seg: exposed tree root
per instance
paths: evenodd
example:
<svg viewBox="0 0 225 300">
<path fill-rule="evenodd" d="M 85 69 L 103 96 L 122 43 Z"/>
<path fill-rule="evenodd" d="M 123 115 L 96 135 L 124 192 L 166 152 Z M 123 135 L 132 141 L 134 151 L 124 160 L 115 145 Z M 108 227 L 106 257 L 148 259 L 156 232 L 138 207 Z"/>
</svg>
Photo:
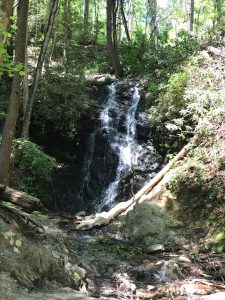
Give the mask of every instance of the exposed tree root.
<svg viewBox="0 0 225 300">
<path fill-rule="evenodd" d="M 189 145 L 187 145 L 159 172 L 156 176 L 137 193 L 129 200 L 125 202 L 122 202 L 118 204 L 108 212 L 103 212 L 99 214 L 97 214 L 92 218 L 86 217 L 86 219 L 79 221 L 76 222 L 76 229 L 79 230 L 87 230 L 91 229 L 95 227 L 99 227 L 104 225 L 108 225 L 111 221 L 120 215 L 125 212 L 139 201 L 142 196 L 148 194 L 163 178 L 166 174 L 172 167 L 174 163 L 181 159 L 184 155 L 185 156 L 189 149 Z"/>
</svg>

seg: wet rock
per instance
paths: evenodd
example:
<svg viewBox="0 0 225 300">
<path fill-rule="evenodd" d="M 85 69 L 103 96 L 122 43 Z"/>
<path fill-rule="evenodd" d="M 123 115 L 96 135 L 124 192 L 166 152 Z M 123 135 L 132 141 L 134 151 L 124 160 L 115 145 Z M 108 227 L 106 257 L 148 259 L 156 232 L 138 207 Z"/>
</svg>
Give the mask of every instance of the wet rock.
<svg viewBox="0 0 225 300">
<path fill-rule="evenodd" d="M 137 137 L 138 141 L 146 141 L 150 138 L 151 134 L 151 125 L 150 121 L 146 112 L 140 112 L 138 113 L 137 122 Z"/>
<path fill-rule="evenodd" d="M 183 277 L 181 270 L 176 260 L 170 260 L 161 263 L 161 269 L 158 274 L 159 278 L 159 280 L 164 281 L 170 282 L 173 281 L 180 279 L 184 278 Z"/>
<path fill-rule="evenodd" d="M 79 212 L 74 216 L 77 217 L 83 217 L 87 214 L 86 213 L 85 211 L 81 211 Z"/>
<path fill-rule="evenodd" d="M 182 255 L 178 257 L 178 261 L 182 263 L 187 263 L 187 264 L 191 263 L 191 261 L 189 257 L 185 255 Z"/>
</svg>

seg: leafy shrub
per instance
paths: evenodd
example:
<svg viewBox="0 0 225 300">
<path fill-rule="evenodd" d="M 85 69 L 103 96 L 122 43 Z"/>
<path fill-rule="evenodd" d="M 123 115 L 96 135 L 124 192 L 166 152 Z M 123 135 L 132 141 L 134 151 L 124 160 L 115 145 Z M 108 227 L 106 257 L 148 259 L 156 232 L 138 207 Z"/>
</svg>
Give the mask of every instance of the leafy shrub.
<svg viewBox="0 0 225 300">
<path fill-rule="evenodd" d="M 18 151 L 19 151 L 19 159 L 17 159 L 15 163 L 17 164 L 19 168 L 29 172 L 35 177 L 41 178 L 47 180 L 49 180 L 52 173 L 52 172 L 56 166 L 56 162 L 54 158 L 51 157 L 44 153 L 42 149 L 37 145 L 27 140 L 23 139 L 18 139 L 14 141 L 14 149 Z"/>
<path fill-rule="evenodd" d="M 133 76 L 137 76 L 151 73 L 153 78 L 165 78 L 172 72 L 176 71 L 180 64 L 190 55 L 195 51 L 199 49 L 199 45 L 196 39 L 188 34 L 186 31 L 180 31 L 178 38 L 170 43 L 168 41 L 168 35 L 164 32 L 159 36 L 157 45 L 156 43 L 150 39 L 144 34 L 137 32 L 135 38 L 130 43 L 123 42 L 121 46 L 121 57 L 123 67 L 126 73 Z"/>
<path fill-rule="evenodd" d="M 52 200 L 52 195 L 51 191 L 52 185 L 51 177 L 52 173 L 56 166 L 56 162 L 55 159 L 44 153 L 44 151 L 37 145 L 27 140 L 23 139 L 15 139 L 14 142 L 15 164 L 16 168 L 15 168 L 12 181 L 12 185 L 16 188 L 20 190 L 24 191 L 34 196 L 39 198 L 47 205 L 51 204 Z"/>
<path fill-rule="evenodd" d="M 40 85 L 39 92 L 34 111 L 34 124 L 38 126 L 44 130 L 46 125 L 48 124 L 57 132 L 62 136 L 73 138 L 76 133 L 77 123 L 81 115 L 91 111 L 95 109 L 97 104 L 89 95 L 89 91 L 87 86 L 81 78 L 74 76 L 67 76 L 62 78 L 58 76 L 48 74 L 44 79 Z"/>
</svg>

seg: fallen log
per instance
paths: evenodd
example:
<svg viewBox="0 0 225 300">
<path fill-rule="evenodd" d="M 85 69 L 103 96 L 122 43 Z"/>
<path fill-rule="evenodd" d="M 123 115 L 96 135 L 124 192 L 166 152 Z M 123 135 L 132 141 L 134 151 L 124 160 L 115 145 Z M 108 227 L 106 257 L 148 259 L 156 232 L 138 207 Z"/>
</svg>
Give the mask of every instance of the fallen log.
<svg viewBox="0 0 225 300">
<path fill-rule="evenodd" d="M 140 198 L 144 195 L 148 194 L 163 178 L 166 174 L 172 167 L 174 163 L 181 159 L 188 151 L 191 145 L 187 145 L 159 172 L 156 176 L 137 193 L 129 200 L 125 202 L 121 202 L 109 211 L 96 214 L 94 218 L 90 218 L 82 220 L 83 221 L 76 222 L 75 228 L 78 230 L 87 230 L 91 229 L 95 227 L 99 227 L 104 225 L 108 225 L 111 221 L 126 211 L 132 206 L 139 201 Z"/>
<path fill-rule="evenodd" d="M 39 199 L 29 195 L 27 193 L 12 189 L 3 185 L 0 185 L 0 197 L 1 201 L 8 201 L 25 209 L 26 210 L 31 211 L 42 206 L 41 202 Z"/>
<path fill-rule="evenodd" d="M 32 215 L 12 207 L 7 207 L 1 204 L 0 205 L 0 217 L 2 217 L 4 221 L 12 225 L 17 228 L 21 227 L 21 225 L 26 227 L 25 228 L 27 229 L 34 234 L 40 235 L 43 236 L 45 235 L 45 229 L 43 225 Z"/>
</svg>

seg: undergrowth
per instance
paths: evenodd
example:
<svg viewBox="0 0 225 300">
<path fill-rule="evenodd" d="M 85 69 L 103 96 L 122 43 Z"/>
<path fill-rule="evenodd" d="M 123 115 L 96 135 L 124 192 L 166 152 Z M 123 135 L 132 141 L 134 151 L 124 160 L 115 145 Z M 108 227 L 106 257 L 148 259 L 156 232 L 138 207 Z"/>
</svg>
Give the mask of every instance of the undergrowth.
<svg viewBox="0 0 225 300">
<path fill-rule="evenodd" d="M 222 58 L 216 57 L 211 57 L 205 50 L 196 57 L 192 58 L 192 62 L 198 62 L 199 68 L 194 67 L 188 76 L 187 81 L 183 90 L 183 107 L 179 110 L 180 117 L 189 116 L 192 122 L 196 124 L 193 128 L 193 137 L 192 141 L 193 147 L 185 159 L 177 164 L 174 176 L 169 185 L 170 191 L 175 195 L 180 206 L 180 214 L 185 222 L 194 227 L 198 225 L 208 232 L 212 236 L 216 233 L 212 243 L 214 251 L 221 251 L 225 250 L 225 239 L 221 238 L 225 223 L 225 125 L 224 121 L 225 111 L 225 98 L 224 91 L 225 81 Z M 176 124 L 177 117 L 171 114 L 167 121 L 167 124 Z M 170 108 L 165 111 L 169 112 Z M 182 132 L 181 126 L 179 131 Z M 170 92 L 168 88 L 166 92 Z"/>
<path fill-rule="evenodd" d="M 56 167 L 56 160 L 48 155 L 44 153 L 43 149 L 34 143 L 30 141 L 23 139 L 16 139 L 13 146 L 15 159 L 14 162 L 16 168 L 13 175 L 13 186 L 16 188 L 41 199 L 43 203 L 47 206 L 51 205 L 52 199 L 52 182 L 51 180 L 53 171 Z"/>
</svg>

